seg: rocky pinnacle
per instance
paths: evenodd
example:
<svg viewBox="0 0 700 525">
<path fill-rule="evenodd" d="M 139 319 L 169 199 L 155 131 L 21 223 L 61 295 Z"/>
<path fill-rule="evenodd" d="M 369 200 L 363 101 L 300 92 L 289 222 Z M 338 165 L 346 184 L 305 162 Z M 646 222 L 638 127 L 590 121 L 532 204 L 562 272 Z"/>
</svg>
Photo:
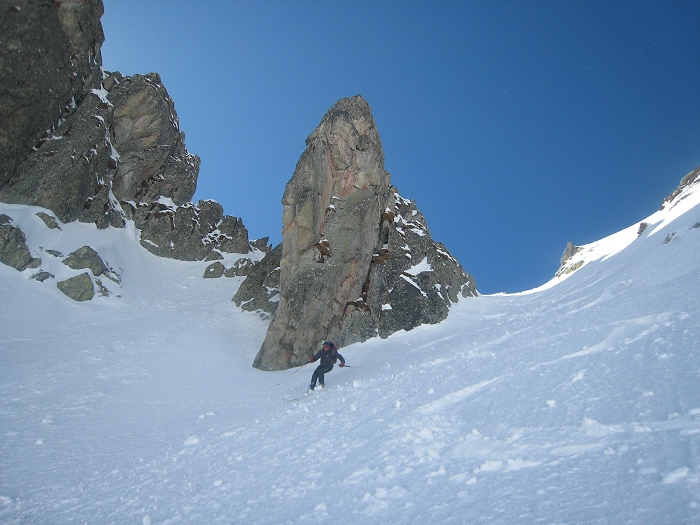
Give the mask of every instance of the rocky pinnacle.
<svg viewBox="0 0 700 525">
<path fill-rule="evenodd" d="M 367 102 L 360 95 L 337 102 L 325 115 L 316 129 L 306 140 L 306 148 L 299 160 L 291 180 L 287 183 L 283 197 L 283 244 L 280 268 L 280 303 L 263 344 L 254 362 L 255 367 L 267 370 L 281 369 L 305 363 L 319 341 L 342 323 L 347 304 L 360 297 L 379 239 L 380 215 L 389 196 L 389 175 L 384 169 L 384 156 L 378 133 Z"/>
</svg>

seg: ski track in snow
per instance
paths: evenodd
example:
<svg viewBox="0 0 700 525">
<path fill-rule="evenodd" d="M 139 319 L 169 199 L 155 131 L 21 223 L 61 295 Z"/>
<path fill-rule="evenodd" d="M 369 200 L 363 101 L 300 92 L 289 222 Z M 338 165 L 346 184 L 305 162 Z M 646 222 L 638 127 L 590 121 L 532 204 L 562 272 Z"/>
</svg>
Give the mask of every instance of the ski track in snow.
<svg viewBox="0 0 700 525">
<path fill-rule="evenodd" d="M 34 253 L 68 276 L 43 249 L 57 249 L 64 254 L 90 243 L 112 267 L 122 269 L 120 297 L 96 298 L 88 304 L 76 304 L 60 294 L 51 280 L 43 284 L 0 264 L 0 522 L 9 524 L 116 523 L 162 524 L 193 523 L 590 523 L 684 524 L 700 522 L 700 306 L 700 212 L 697 207 L 664 226 L 675 238 L 664 245 L 664 235 L 644 235 L 608 259 L 592 262 L 555 286 L 526 294 L 487 296 L 460 300 L 445 322 L 343 348 L 343 355 L 354 368 L 334 369 L 327 377 L 327 388 L 287 403 L 304 392 L 314 367 L 265 374 L 249 366 L 266 332 L 266 321 L 237 309 L 230 300 L 242 279 L 201 279 L 207 263 L 186 263 L 155 258 L 136 244 L 133 231 L 110 229 L 100 232 L 87 225 L 73 224 L 49 232 L 27 207 L 0 205 L 25 230 Z"/>
</svg>

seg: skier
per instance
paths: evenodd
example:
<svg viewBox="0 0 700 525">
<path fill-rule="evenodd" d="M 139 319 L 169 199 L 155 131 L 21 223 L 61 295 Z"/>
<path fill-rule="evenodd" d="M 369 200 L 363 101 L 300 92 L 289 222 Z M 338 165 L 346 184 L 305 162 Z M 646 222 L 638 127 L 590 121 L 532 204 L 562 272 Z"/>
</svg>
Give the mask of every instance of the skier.
<svg viewBox="0 0 700 525">
<path fill-rule="evenodd" d="M 320 364 L 316 369 L 313 374 L 309 387 L 310 391 L 315 389 L 317 380 L 322 388 L 325 386 L 324 379 L 324 375 L 332 370 L 334 363 L 339 359 L 341 368 L 345 366 L 345 359 L 338 353 L 336 344 L 325 340 L 322 345 L 322 349 L 317 354 L 310 358 L 309 363 L 313 363 L 320 358 Z"/>
</svg>

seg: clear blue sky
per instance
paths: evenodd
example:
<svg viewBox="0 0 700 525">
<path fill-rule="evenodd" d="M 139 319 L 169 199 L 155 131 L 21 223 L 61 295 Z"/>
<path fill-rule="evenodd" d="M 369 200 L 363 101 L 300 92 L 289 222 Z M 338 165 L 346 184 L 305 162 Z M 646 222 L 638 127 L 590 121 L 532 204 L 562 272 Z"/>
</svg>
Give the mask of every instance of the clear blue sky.
<svg viewBox="0 0 700 525">
<path fill-rule="evenodd" d="M 414 1 L 261 1 L 105 0 L 103 60 L 105 69 L 126 74 L 158 72 L 175 103 L 188 150 L 202 159 L 196 199 L 216 199 L 228 214 L 241 217 L 252 238 L 270 236 L 273 245 L 281 240 L 281 196 L 304 147 L 304 141 L 336 99 L 360 94 L 369 102 L 384 146 L 387 169 L 403 197 L 417 201 L 435 240 L 442 241 L 474 278 L 481 293 L 522 291 L 544 283 L 554 274 L 567 241 L 583 245 L 618 231 L 654 212 L 683 175 L 700 164 L 700 1 L 691 1 Z"/>
</svg>

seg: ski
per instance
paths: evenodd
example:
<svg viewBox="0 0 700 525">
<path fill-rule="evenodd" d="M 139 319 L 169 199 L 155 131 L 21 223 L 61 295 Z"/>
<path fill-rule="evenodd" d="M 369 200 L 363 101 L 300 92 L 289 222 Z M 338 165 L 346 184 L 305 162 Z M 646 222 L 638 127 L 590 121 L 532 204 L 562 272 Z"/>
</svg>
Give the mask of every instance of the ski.
<svg viewBox="0 0 700 525">
<path fill-rule="evenodd" d="M 292 402 L 299 401 L 309 396 L 312 391 L 310 391 L 310 390 L 298 397 L 292 398 L 284 398 L 284 401 L 288 402 Z"/>
<path fill-rule="evenodd" d="M 291 398 L 284 398 L 285 402 L 290 402 L 299 401 L 307 397 L 313 393 L 318 392 L 324 389 L 324 387 L 319 386 L 315 388 L 317 389 L 311 390 L 310 388 L 303 394 L 297 397 Z"/>
</svg>

